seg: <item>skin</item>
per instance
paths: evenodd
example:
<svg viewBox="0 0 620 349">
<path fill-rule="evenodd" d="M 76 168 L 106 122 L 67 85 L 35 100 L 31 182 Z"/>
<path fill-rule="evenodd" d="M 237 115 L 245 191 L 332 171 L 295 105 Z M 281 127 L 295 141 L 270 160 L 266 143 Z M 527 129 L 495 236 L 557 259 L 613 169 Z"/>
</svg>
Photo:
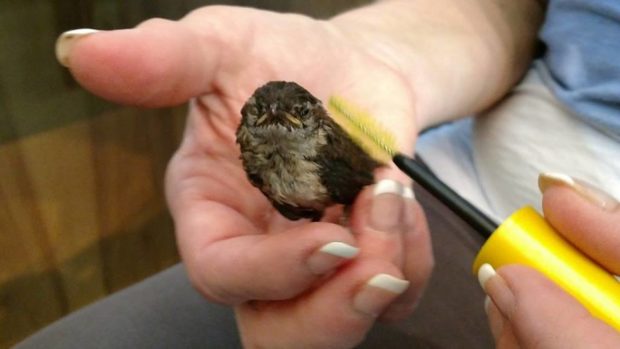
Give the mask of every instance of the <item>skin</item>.
<svg viewBox="0 0 620 349">
<path fill-rule="evenodd" d="M 355 100 L 364 95 L 370 106 L 386 103 L 382 113 L 399 112 L 408 116 L 401 129 L 408 130 L 402 140 L 403 148 L 411 148 L 415 136 L 414 107 L 406 81 L 389 67 L 362 51 L 332 25 L 297 15 L 281 15 L 264 11 L 226 7 L 209 7 L 191 13 L 179 22 L 150 20 L 133 29 L 99 33 L 80 39 L 72 49 L 69 59 L 70 70 L 80 84 L 102 97 L 123 104 L 157 107 L 179 104 L 192 98 L 183 142 L 169 164 L 166 180 L 166 194 L 175 225 L 179 250 L 193 285 L 209 300 L 235 306 L 244 344 L 249 347 L 289 347 L 294 346 L 346 348 L 360 342 L 377 318 L 354 309 L 352 296 L 375 274 L 385 273 L 410 281 L 411 287 L 402 295 L 382 295 L 386 318 L 402 317 L 410 312 L 428 279 L 433 263 L 429 234 L 421 208 L 417 203 L 386 194 L 382 201 L 402 207 L 398 223 L 381 230 L 371 229 L 367 224 L 372 199 L 371 188 L 362 192 L 351 213 L 350 229 L 333 223 L 339 221 L 339 213 L 328 213 L 324 222 L 291 221 L 282 217 L 258 190 L 249 183 L 242 168 L 235 139 L 241 107 L 257 86 L 271 80 L 297 81 L 323 100 L 335 90 Z M 306 262 L 320 247 L 334 241 L 344 242 L 362 249 L 355 261 L 345 265 L 327 280 L 311 271 Z M 377 174 L 377 178 L 394 178 L 407 181 L 398 171 L 388 170 Z M 385 87 L 381 98 L 372 87 L 378 83 Z M 318 335 L 338 331 L 339 337 Z M 392 309 L 387 309 L 390 301 L 395 301 Z M 334 263 L 334 269 L 345 260 Z"/>
<path fill-rule="evenodd" d="M 334 92 L 366 109 L 394 133 L 403 152 L 411 153 L 419 130 L 433 124 L 482 111 L 497 102 L 521 78 L 532 57 L 544 9 L 539 1 L 487 0 L 428 0 L 408 1 L 391 0 L 348 12 L 325 22 L 298 15 L 280 14 L 251 9 L 216 6 L 198 9 L 179 21 L 150 20 L 133 29 L 102 32 L 78 39 L 68 57 L 71 72 L 83 86 L 99 96 L 119 103 L 157 108 L 191 101 L 184 141 L 170 162 L 166 180 L 166 194 L 176 226 L 179 248 L 193 284 L 210 300 L 235 306 L 244 346 L 256 348 L 266 347 L 347 348 L 359 343 L 377 319 L 397 320 L 410 314 L 428 279 L 433 264 L 428 229 L 419 204 L 393 194 L 373 196 L 370 187 L 362 192 L 353 206 L 348 229 L 337 224 L 339 212 L 331 212 L 323 222 L 289 221 L 280 216 L 258 190 L 250 185 L 242 169 L 234 135 L 240 117 L 239 110 L 256 87 L 270 80 L 296 81 L 323 101 Z M 572 336 L 593 320 L 576 311 L 577 322 L 562 321 L 562 334 L 543 322 L 536 328 L 527 325 L 532 318 L 503 314 L 504 331 L 497 331 L 500 345 L 544 343 L 545 336 Z M 376 315 L 361 311 L 354 300 L 364 289 L 365 282 L 378 273 L 387 273 L 412 283 L 402 295 L 381 293 L 375 295 Z M 531 272 L 500 270 L 509 286 L 522 289 L 514 295 L 528 294 L 523 304 L 553 298 L 558 292 Z M 331 268 L 318 275 L 309 269 L 307 262 L 324 244 L 338 240 L 361 248 L 353 261 L 335 260 Z M 408 184 L 406 177 L 392 168 L 375 173 L 377 178 L 392 178 Z M 537 316 L 544 320 L 552 317 L 556 308 L 540 307 Z M 570 298 L 559 297 L 550 303 L 573 308 Z M 576 218 L 558 215 L 555 222 Z"/>
<path fill-rule="evenodd" d="M 497 271 L 499 276 L 491 279 L 485 287 L 487 292 L 493 301 L 488 308 L 490 326 L 498 348 L 543 348 L 547 349 L 582 348 L 620 348 L 620 333 L 605 323 L 591 316 L 583 306 L 553 283 L 538 272 L 525 266 L 513 265 L 501 268 Z M 620 235 L 617 228 L 620 223 L 620 205 L 610 210 L 604 210 L 567 186 L 558 185 L 545 190 L 543 197 L 543 206 L 546 219 L 559 233 L 602 266 L 616 275 L 620 274 L 620 259 L 617 252 L 620 245 Z"/>
</svg>

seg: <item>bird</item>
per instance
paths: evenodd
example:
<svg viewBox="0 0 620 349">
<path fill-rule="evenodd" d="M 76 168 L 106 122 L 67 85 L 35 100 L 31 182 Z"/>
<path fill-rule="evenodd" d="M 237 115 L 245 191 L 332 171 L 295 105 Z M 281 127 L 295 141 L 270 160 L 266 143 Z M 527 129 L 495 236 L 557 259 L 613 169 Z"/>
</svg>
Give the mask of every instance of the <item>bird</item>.
<svg viewBox="0 0 620 349">
<path fill-rule="evenodd" d="M 366 186 L 374 182 L 373 171 L 383 164 L 369 156 L 330 116 L 324 107 L 322 102 L 299 84 L 291 81 L 270 81 L 256 89 L 243 106 L 241 110 L 241 120 L 236 132 L 236 141 L 240 148 L 240 158 L 249 182 L 263 193 L 277 211 L 289 220 L 309 219 L 316 222 L 321 219 L 326 208 L 336 204 L 351 205 L 360 191 Z"/>
</svg>

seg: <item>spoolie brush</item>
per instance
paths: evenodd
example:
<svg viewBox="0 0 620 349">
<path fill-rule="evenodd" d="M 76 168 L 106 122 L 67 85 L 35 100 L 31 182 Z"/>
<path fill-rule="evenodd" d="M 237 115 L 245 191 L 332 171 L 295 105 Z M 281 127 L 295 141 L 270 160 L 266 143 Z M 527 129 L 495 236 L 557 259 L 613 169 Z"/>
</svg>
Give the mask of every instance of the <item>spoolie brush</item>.
<svg viewBox="0 0 620 349">
<path fill-rule="evenodd" d="M 417 161 L 397 151 L 396 141 L 392 134 L 386 130 L 374 119 L 367 113 L 359 109 L 342 98 L 334 96 L 329 99 L 328 108 L 332 117 L 349 135 L 355 142 L 371 156 L 382 163 L 387 163 L 391 161 L 402 171 L 432 194 L 473 228 L 487 238 L 497 229 L 498 224 L 441 181 L 427 169 Z"/>
<path fill-rule="evenodd" d="M 404 172 L 430 192 L 481 234 L 488 238 L 475 259 L 472 272 L 477 273 L 483 268 L 490 266 L 495 269 L 511 264 L 524 264 L 536 269 L 578 300 L 593 315 L 620 331 L 620 284 L 615 277 L 567 241 L 539 214 L 532 207 L 526 206 L 516 211 L 499 226 L 492 220 L 452 190 L 416 161 L 398 152 L 392 137 L 371 118 L 342 99 L 335 97 L 329 100 L 329 108 L 336 122 L 342 122 L 344 130 L 357 129 L 350 132 L 351 138 L 365 149 L 374 148 L 369 154 L 376 152 L 383 152 L 383 159 L 388 157 Z"/>
</svg>

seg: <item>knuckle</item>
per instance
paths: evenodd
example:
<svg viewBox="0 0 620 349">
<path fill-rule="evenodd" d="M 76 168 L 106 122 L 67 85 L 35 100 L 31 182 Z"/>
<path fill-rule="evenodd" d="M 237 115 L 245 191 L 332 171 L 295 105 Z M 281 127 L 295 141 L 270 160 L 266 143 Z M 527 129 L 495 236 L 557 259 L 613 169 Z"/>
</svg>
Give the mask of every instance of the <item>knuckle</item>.
<svg viewBox="0 0 620 349">
<path fill-rule="evenodd" d="M 188 268 L 188 277 L 189 281 L 193 288 L 197 290 L 201 295 L 211 302 L 226 305 L 232 305 L 236 303 L 233 298 L 229 296 L 227 292 L 222 289 L 221 287 L 217 287 L 208 281 L 208 278 L 204 277 L 204 274 L 194 271 L 195 268 Z"/>
<path fill-rule="evenodd" d="M 174 21 L 162 18 L 156 17 L 154 17 L 146 20 L 137 25 L 136 28 L 157 28 L 166 27 L 174 23 Z"/>
</svg>

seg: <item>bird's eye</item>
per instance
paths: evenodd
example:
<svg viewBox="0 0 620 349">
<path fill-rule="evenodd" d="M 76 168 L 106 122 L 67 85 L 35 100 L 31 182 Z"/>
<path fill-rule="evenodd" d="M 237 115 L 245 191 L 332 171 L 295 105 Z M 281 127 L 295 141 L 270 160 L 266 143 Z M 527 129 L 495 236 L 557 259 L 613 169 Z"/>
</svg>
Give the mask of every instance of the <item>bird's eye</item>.
<svg viewBox="0 0 620 349">
<path fill-rule="evenodd" d="M 298 106 L 296 109 L 296 113 L 297 115 L 302 117 L 307 115 L 309 113 L 309 109 L 307 105 L 301 105 L 303 106 Z"/>
<path fill-rule="evenodd" d="M 261 116 L 259 108 L 255 105 L 246 105 L 243 110 L 242 113 L 244 113 L 249 119 L 247 120 L 255 120 Z"/>
</svg>

